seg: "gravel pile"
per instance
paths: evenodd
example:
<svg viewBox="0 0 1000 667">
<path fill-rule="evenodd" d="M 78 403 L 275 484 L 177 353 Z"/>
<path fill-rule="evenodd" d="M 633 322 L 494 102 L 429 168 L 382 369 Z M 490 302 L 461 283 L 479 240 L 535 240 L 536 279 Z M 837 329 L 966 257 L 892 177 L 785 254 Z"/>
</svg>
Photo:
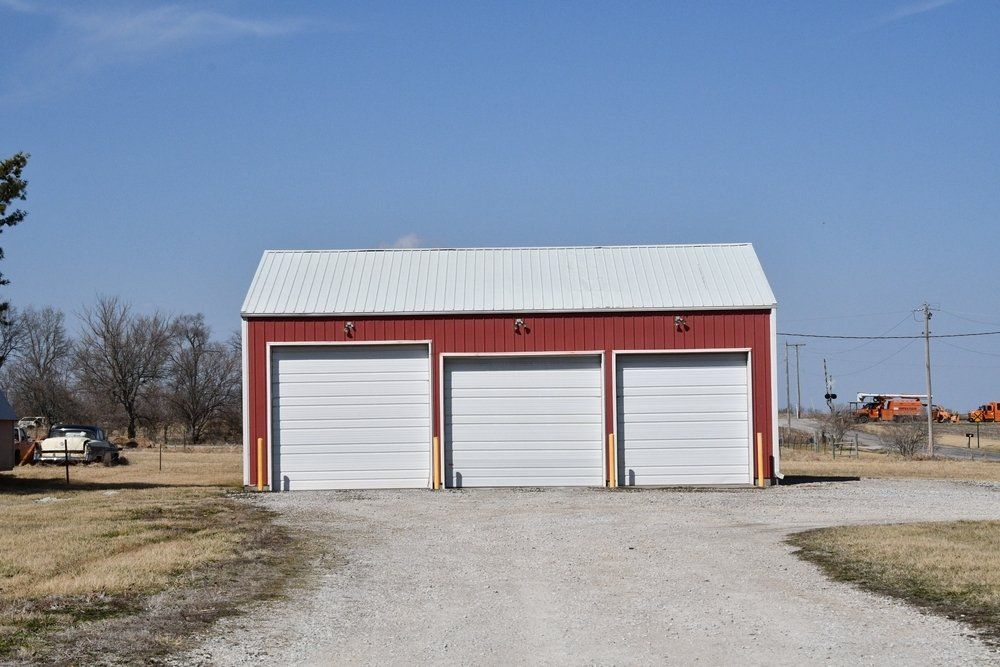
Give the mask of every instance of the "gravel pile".
<svg viewBox="0 0 1000 667">
<path fill-rule="evenodd" d="M 316 575 L 305 590 L 290 591 L 288 600 L 257 605 L 244 615 L 222 620 L 197 648 L 176 658 L 178 663 L 237 664 L 268 662 L 303 664 L 392 664 L 425 662 L 507 664 L 623 663 L 720 664 L 996 664 L 1000 657 L 962 624 L 924 613 L 908 605 L 826 580 L 813 565 L 798 560 L 783 540 L 788 533 L 807 528 L 851 523 L 1000 518 L 1000 484 L 866 480 L 782 487 L 763 492 L 751 489 L 694 491 L 502 490 L 347 492 L 298 492 L 250 498 L 280 513 L 283 523 L 316 533 L 325 553 L 316 562 Z"/>
</svg>

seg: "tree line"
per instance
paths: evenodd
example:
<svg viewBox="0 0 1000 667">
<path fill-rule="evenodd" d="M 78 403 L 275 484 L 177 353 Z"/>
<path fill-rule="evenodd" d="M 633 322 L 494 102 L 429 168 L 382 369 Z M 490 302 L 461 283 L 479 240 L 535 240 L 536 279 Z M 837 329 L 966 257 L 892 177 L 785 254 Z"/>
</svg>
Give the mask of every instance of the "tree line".
<svg viewBox="0 0 1000 667">
<path fill-rule="evenodd" d="M 185 441 L 195 444 L 208 440 L 239 441 L 242 427 L 241 352 L 238 333 L 217 341 L 202 314 L 169 317 L 159 312 L 144 315 L 117 297 L 104 297 L 78 314 L 79 331 L 75 336 L 68 331 L 64 312 L 50 307 L 16 309 L 12 307 L 0 319 L 0 384 L 19 416 L 42 416 L 50 425 L 60 422 L 91 423 L 126 432 L 129 439 L 135 439 L 141 428 L 151 440 L 172 428 L 182 427 Z"/>
</svg>

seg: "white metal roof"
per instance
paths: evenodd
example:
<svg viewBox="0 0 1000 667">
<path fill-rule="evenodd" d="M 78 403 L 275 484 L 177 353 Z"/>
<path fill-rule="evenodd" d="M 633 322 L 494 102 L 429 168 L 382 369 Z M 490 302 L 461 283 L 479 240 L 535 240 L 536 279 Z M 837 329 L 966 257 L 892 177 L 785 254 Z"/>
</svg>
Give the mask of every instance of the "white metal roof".
<svg viewBox="0 0 1000 667">
<path fill-rule="evenodd" d="M 293 315 L 380 315 L 465 313 L 512 313 L 769 308 L 775 304 L 774 296 L 751 244 L 704 245 L 350 250 L 270 250 L 264 252 L 241 310 L 244 316 Z"/>
</svg>

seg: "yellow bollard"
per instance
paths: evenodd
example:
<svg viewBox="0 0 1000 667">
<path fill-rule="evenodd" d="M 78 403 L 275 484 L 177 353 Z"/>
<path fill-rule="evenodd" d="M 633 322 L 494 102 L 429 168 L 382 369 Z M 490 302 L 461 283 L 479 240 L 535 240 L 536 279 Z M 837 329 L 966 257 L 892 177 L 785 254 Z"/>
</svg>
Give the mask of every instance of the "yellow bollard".
<svg viewBox="0 0 1000 667">
<path fill-rule="evenodd" d="M 261 437 L 257 439 L 257 491 L 264 491 L 265 452 L 264 439 Z"/>
<path fill-rule="evenodd" d="M 439 436 L 434 436 L 432 443 L 433 476 L 433 483 L 432 487 L 434 491 L 440 489 L 440 461 L 439 440 Z"/>
<path fill-rule="evenodd" d="M 608 433 L 608 446 L 607 457 L 609 469 L 609 488 L 615 488 L 618 486 L 617 475 L 617 467 L 615 446 L 613 433 Z"/>
<path fill-rule="evenodd" d="M 763 440 L 762 433 L 758 432 L 757 435 L 756 445 L 757 463 L 757 471 L 758 487 L 765 488 L 763 452 Z"/>
</svg>

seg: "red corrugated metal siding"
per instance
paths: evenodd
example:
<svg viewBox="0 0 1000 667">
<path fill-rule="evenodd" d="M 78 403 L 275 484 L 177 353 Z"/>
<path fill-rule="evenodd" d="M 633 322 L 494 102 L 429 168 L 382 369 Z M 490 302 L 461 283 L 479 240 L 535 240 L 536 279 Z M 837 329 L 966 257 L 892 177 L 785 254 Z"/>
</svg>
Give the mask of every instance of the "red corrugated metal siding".
<svg viewBox="0 0 1000 667">
<path fill-rule="evenodd" d="M 750 348 L 752 361 L 753 431 L 763 434 L 766 476 L 771 477 L 772 428 L 771 355 L 769 310 L 684 313 L 688 328 L 679 332 L 674 325 L 674 313 L 640 314 L 567 314 L 523 317 L 529 331 L 514 333 L 514 315 L 448 316 L 353 319 L 356 328 L 353 337 L 347 338 L 343 330 L 345 318 L 255 318 L 248 321 L 250 443 L 262 436 L 270 447 L 270 436 L 267 432 L 267 370 L 266 345 L 270 342 L 346 342 L 432 340 L 433 433 L 440 436 L 438 357 L 443 352 L 518 352 L 605 351 L 605 422 L 609 431 L 614 421 L 615 396 L 612 390 L 614 380 L 610 360 L 612 350 Z M 256 484 L 256 448 L 251 447 L 250 484 Z"/>
</svg>

